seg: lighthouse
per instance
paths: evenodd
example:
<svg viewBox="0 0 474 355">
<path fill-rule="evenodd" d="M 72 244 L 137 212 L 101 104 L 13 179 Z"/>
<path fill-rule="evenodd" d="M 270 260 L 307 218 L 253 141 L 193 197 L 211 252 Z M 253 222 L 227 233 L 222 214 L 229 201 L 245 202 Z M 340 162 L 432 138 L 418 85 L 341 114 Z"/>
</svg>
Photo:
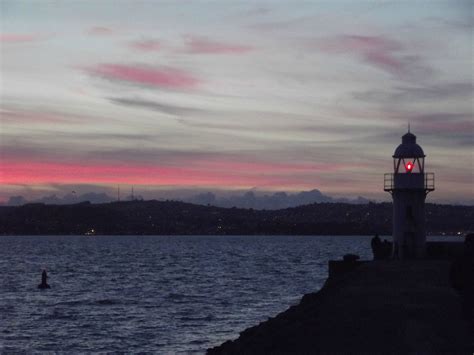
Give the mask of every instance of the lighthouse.
<svg viewBox="0 0 474 355">
<path fill-rule="evenodd" d="M 425 155 L 423 150 L 416 142 L 416 136 L 410 132 L 410 128 L 408 128 L 408 132 L 402 136 L 402 142 L 396 149 L 393 155 L 393 173 L 384 174 L 384 190 L 392 194 L 393 202 L 393 228 L 392 232 L 393 238 L 393 257 L 399 259 L 416 259 L 425 257 L 426 242 L 425 225 L 425 200 L 428 193 L 434 190 L 434 173 L 429 173 L 425 172 Z"/>
</svg>

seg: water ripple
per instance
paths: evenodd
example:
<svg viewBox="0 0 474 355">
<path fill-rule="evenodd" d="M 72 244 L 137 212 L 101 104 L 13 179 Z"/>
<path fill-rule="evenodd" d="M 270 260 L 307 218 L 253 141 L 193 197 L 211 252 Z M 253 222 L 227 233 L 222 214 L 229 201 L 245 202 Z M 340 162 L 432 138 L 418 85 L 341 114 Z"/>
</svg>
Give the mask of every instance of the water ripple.
<svg viewBox="0 0 474 355">
<path fill-rule="evenodd" d="M 321 287 L 327 275 L 327 262 L 329 258 L 339 258 L 348 251 L 369 258 L 369 237 L 347 237 L 235 236 L 227 237 L 205 236 L 103 236 L 96 237 L 74 236 L 33 236 L 17 237 L 1 236 L 0 244 L 0 352 L 10 353 L 55 352 L 84 352 L 199 353 L 228 339 L 237 337 L 240 331 L 282 311 L 298 301 L 304 293 L 313 292 Z M 50 290 L 37 290 L 42 269 L 48 269 Z"/>
</svg>

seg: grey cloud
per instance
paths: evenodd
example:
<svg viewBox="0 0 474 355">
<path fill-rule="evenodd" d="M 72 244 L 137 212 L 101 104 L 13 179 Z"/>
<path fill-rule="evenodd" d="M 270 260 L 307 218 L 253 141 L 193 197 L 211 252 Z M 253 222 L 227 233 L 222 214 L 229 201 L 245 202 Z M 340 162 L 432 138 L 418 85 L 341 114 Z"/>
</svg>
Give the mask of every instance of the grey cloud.
<svg viewBox="0 0 474 355">
<path fill-rule="evenodd" d="M 415 123 L 420 127 L 421 133 L 429 139 L 433 139 L 438 144 L 450 146 L 472 146 L 474 143 L 474 118 L 472 113 L 435 112 L 426 114 L 414 115 L 409 118 L 410 121 Z"/>
<path fill-rule="evenodd" d="M 6 204 L 10 206 L 17 206 L 22 205 L 28 203 L 39 203 L 60 205 L 67 204 L 72 204 L 81 202 L 88 201 L 92 203 L 106 203 L 114 201 L 116 199 L 104 193 L 89 192 L 79 195 L 78 195 L 73 191 L 66 194 L 62 197 L 55 194 L 47 195 L 43 197 L 37 199 L 29 200 L 22 196 L 11 196 L 8 200 Z"/>
<path fill-rule="evenodd" d="M 161 102 L 145 100 L 134 98 L 108 98 L 111 102 L 132 107 L 137 107 L 165 113 L 172 115 L 177 117 L 178 121 L 184 125 L 195 128 L 213 130 L 228 130 L 234 133 L 237 131 L 244 132 L 254 132 L 256 127 L 248 124 L 242 120 L 212 120 L 208 117 L 219 118 L 220 115 L 224 116 L 231 114 L 235 115 L 237 111 L 233 112 L 221 110 L 209 110 L 166 104 Z M 308 128 L 305 126 L 299 126 L 292 123 L 289 125 L 275 125 L 273 122 L 270 127 L 264 127 L 273 132 L 303 131 Z M 269 119 L 275 117 L 278 113 L 268 112 L 253 112 L 243 111 L 239 113 L 240 117 L 250 113 L 259 115 L 260 119 L 264 118 Z M 207 119 L 199 119 L 197 116 L 190 119 L 185 116 L 202 113 L 206 115 Z M 325 129 L 327 125 L 322 125 L 318 128 Z"/>
<path fill-rule="evenodd" d="M 22 158 L 33 159 L 41 156 L 41 151 L 45 149 L 43 149 L 37 146 L 30 144 L 22 144 L 20 140 L 15 140 L 10 142 L 6 142 L 4 137 L 2 137 L 2 144 L 0 147 L 0 156 L 2 159 L 17 159 Z M 49 153 L 53 153 L 52 151 Z"/>
<path fill-rule="evenodd" d="M 204 150 L 199 150 L 195 149 L 191 150 L 177 150 L 157 148 L 141 148 L 139 149 L 128 149 L 98 150 L 87 153 L 86 158 L 102 161 L 122 161 L 145 162 L 174 165 L 189 164 L 190 162 L 197 161 L 217 159 L 232 159 L 237 157 L 237 155 L 233 153 L 215 152 Z"/>
<path fill-rule="evenodd" d="M 228 208 L 233 207 L 243 208 L 266 209 L 272 210 L 277 209 L 294 207 L 313 203 L 332 202 L 365 203 L 370 201 L 361 197 L 357 199 L 337 199 L 323 193 L 316 189 L 309 191 L 302 191 L 298 193 L 277 192 L 271 193 L 257 193 L 251 190 L 238 194 L 234 194 L 227 196 L 219 196 L 211 192 L 201 193 L 184 200 L 189 202 L 204 205 L 211 205 Z"/>
<path fill-rule="evenodd" d="M 216 123 L 205 121 L 200 121 L 185 119 L 179 119 L 179 122 L 190 127 L 201 128 L 213 130 L 219 130 L 226 129 L 236 131 L 236 130 L 243 131 L 254 131 L 254 127 L 250 127 L 250 126 L 242 124 L 238 122 L 227 122 L 223 123 L 221 122 Z"/>
<path fill-rule="evenodd" d="M 376 90 L 354 93 L 353 97 L 358 100 L 381 103 L 388 103 L 419 100 L 436 101 L 452 97 L 461 98 L 472 97 L 474 90 L 473 84 L 469 82 L 456 82 L 452 83 L 425 86 L 411 87 L 405 86 L 401 87 L 397 87 L 392 91 L 376 91 Z"/>
<path fill-rule="evenodd" d="M 85 120 L 90 119 L 85 116 L 81 116 L 73 114 L 50 111 L 43 111 L 40 107 L 22 108 L 17 105 L 13 105 L 8 103 L 3 105 L 4 106 L 0 111 L 0 115 L 2 119 L 2 123 L 11 124 L 17 124 L 21 123 L 26 124 L 58 124 L 62 125 L 66 124 L 71 125 L 76 125 L 83 124 Z"/>
<path fill-rule="evenodd" d="M 54 160 L 59 161 L 83 158 L 88 151 L 107 151 L 111 146 L 112 142 L 115 147 L 117 142 L 122 142 L 122 146 L 126 142 L 130 145 L 136 142 L 154 142 L 160 140 L 160 134 L 130 134 L 98 133 L 60 132 L 36 132 L 30 134 L 26 137 L 13 137 L 6 134 L 2 135 L 2 141 L 0 147 L 0 158 L 6 159 Z M 46 141 L 44 137 L 49 137 Z M 61 145 L 61 149 L 57 148 Z M 51 133 L 54 136 L 50 137 Z"/>
<path fill-rule="evenodd" d="M 64 133 L 58 133 L 58 136 L 61 137 L 73 139 L 81 141 L 96 141 L 103 142 L 112 140 L 127 141 L 152 141 L 157 139 L 159 135 L 155 134 L 135 133 L 136 134 L 114 133 L 100 133 L 102 132 L 80 133 L 77 132 L 73 133 Z"/>
<path fill-rule="evenodd" d="M 472 147 L 474 144 L 473 131 L 460 129 L 456 131 L 445 129 L 442 127 L 448 127 L 449 123 L 439 127 L 425 123 L 415 121 L 415 125 L 411 125 L 413 133 L 418 136 L 418 142 L 426 151 L 424 152 L 430 151 L 434 148 L 449 148 Z M 385 133 L 367 135 L 367 136 L 363 139 L 376 147 L 387 146 L 389 141 L 393 146 L 393 150 L 401 141 L 401 136 L 407 131 L 400 128 L 400 131 L 395 132 L 393 131 Z M 361 139 L 359 143 L 363 143 Z"/>
<path fill-rule="evenodd" d="M 404 81 L 423 80 L 427 77 L 433 74 L 433 69 L 419 56 L 408 52 L 406 46 L 402 42 L 383 35 L 364 35 L 345 34 L 326 38 L 312 39 L 306 42 L 307 49 L 314 49 L 335 55 L 343 55 L 352 56 L 364 63 L 384 71 Z"/>
<path fill-rule="evenodd" d="M 162 103 L 161 102 L 151 101 L 134 98 L 109 98 L 108 100 L 113 103 L 126 106 L 146 109 L 156 111 L 175 116 L 180 116 L 198 113 L 206 112 L 206 110 L 175 105 Z"/>
<path fill-rule="evenodd" d="M 7 200 L 6 205 L 11 206 L 19 206 L 27 203 L 28 201 L 22 196 L 12 196 Z"/>
</svg>

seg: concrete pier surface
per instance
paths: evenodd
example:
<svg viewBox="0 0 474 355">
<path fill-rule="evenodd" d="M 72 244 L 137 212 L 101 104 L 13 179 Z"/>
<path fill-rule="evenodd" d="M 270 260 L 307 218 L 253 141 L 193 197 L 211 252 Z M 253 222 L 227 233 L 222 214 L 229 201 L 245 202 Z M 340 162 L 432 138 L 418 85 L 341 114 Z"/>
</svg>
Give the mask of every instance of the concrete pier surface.
<svg viewBox="0 0 474 355">
<path fill-rule="evenodd" d="M 463 318 L 461 298 L 451 286 L 449 280 L 450 261 L 444 260 L 400 261 L 390 260 L 363 263 L 354 270 L 328 279 L 323 288 L 318 292 L 305 295 L 299 304 L 260 324 L 242 332 L 239 338 L 208 350 L 208 354 L 317 353 L 357 353 L 364 352 L 387 353 L 461 353 L 472 354 L 474 350 L 474 335 L 467 319 Z"/>
</svg>

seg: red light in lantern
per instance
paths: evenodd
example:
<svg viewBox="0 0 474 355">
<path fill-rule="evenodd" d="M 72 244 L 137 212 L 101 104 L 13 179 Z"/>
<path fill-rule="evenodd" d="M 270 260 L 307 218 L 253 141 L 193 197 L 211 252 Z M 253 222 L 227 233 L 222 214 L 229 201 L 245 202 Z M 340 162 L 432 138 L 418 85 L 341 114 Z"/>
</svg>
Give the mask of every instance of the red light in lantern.
<svg viewBox="0 0 474 355">
<path fill-rule="evenodd" d="M 405 165 L 406 169 L 407 172 L 411 172 L 414 166 L 412 162 L 409 162 Z"/>
</svg>

